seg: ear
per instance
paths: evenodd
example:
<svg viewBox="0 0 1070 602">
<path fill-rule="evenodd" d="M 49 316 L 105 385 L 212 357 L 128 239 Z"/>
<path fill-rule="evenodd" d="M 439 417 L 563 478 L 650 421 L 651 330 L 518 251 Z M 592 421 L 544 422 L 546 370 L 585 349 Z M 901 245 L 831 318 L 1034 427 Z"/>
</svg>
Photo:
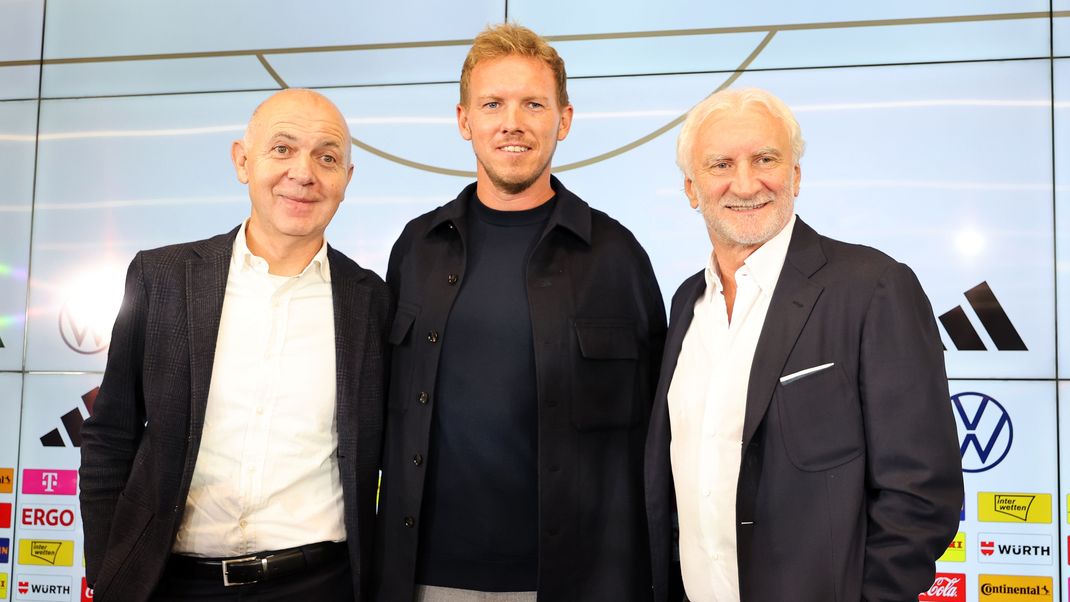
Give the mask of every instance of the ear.
<svg viewBox="0 0 1070 602">
<path fill-rule="evenodd" d="M 793 193 L 796 198 L 799 194 L 800 190 L 801 174 L 801 167 L 797 162 L 794 167 L 793 186 Z"/>
<path fill-rule="evenodd" d="M 562 112 L 557 135 L 557 140 L 562 141 L 566 138 L 570 130 L 574 111 L 573 106 L 569 103 Z"/>
<path fill-rule="evenodd" d="M 697 197 L 694 193 L 693 186 L 693 181 L 691 178 L 685 177 L 684 185 L 684 189 L 685 193 L 689 200 L 690 206 L 694 209 L 698 209 L 699 205 Z"/>
<path fill-rule="evenodd" d="M 350 163 L 347 172 L 347 180 L 346 185 L 348 186 L 351 181 L 352 178 L 355 171 L 355 165 L 352 163 Z"/>
<path fill-rule="evenodd" d="M 458 129 L 463 139 L 470 141 L 472 140 L 472 135 L 468 120 L 467 109 L 462 104 L 458 104 L 456 108 Z"/>
<path fill-rule="evenodd" d="M 232 161 L 236 170 L 238 180 L 243 184 L 248 184 L 249 178 L 247 167 L 247 154 L 242 140 L 232 142 L 231 155 Z"/>
</svg>

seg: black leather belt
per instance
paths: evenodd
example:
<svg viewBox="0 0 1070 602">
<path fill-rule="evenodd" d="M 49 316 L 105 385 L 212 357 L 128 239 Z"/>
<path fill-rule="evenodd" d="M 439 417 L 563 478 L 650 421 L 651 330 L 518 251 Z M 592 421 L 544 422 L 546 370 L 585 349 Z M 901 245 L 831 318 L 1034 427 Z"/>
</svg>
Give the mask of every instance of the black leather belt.
<svg viewBox="0 0 1070 602">
<path fill-rule="evenodd" d="M 227 558 L 208 558 L 180 555 L 171 555 L 168 563 L 167 570 L 182 576 L 216 580 L 222 579 L 224 586 L 246 585 L 299 573 L 328 564 L 347 555 L 347 547 L 345 542 L 322 542 L 283 550 L 262 552 L 246 556 Z"/>
</svg>

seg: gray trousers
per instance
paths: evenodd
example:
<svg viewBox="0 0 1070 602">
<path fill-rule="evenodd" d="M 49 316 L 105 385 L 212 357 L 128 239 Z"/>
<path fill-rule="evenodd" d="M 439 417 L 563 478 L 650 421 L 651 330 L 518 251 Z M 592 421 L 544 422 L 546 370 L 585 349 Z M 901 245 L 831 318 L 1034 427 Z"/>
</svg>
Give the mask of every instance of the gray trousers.
<svg viewBox="0 0 1070 602">
<path fill-rule="evenodd" d="M 417 585 L 416 590 L 415 602 L 536 602 L 536 592 L 485 592 L 433 586 Z"/>
</svg>

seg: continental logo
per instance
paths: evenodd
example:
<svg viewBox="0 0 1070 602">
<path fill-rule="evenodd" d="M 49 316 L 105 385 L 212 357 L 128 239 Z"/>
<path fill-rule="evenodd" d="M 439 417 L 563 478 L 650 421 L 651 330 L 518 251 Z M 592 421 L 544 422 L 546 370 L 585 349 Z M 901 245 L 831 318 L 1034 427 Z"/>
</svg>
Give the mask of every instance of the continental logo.
<svg viewBox="0 0 1070 602">
<path fill-rule="evenodd" d="M 988 575 L 981 574 L 978 579 L 978 602 L 1000 602 L 1053 601 L 1053 581 L 1051 577 Z"/>
<path fill-rule="evenodd" d="M 73 566 L 74 548 L 74 542 L 67 540 L 47 540 L 25 539 L 19 541 L 18 550 L 18 564 L 23 565 L 48 566 Z"/>
<path fill-rule="evenodd" d="M 0 468 L 0 493 L 13 493 L 13 486 L 14 468 Z"/>
<path fill-rule="evenodd" d="M 942 562 L 966 562 L 966 537 L 964 532 L 958 532 L 944 553 L 938 560 Z"/>
<path fill-rule="evenodd" d="M 978 519 L 983 522 L 1020 523 L 1052 523 L 1052 494 L 1024 493 L 1006 493 L 980 492 L 978 496 Z"/>
</svg>

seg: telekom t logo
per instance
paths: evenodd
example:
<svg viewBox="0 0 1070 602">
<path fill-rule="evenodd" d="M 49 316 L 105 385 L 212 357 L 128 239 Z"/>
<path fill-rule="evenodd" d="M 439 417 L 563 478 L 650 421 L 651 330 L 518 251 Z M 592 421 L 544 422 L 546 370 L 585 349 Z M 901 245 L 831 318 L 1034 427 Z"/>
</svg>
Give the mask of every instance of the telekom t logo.
<svg viewBox="0 0 1070 602">
<path fill-rule="evenodd" d="M 25 469 L 23 473 L 22 486 L 22 493 L 27 494 L 50 495 L 77 495 L 77 470 L 41 469 Z"/>
<path fill-rule="evenodd" d="M 53 493 L 55 487 L 58 483 L 59 480 L 57 472 L 42 472 L 41 484 L 45 492 L 49 493 Z"/>
</svg>

